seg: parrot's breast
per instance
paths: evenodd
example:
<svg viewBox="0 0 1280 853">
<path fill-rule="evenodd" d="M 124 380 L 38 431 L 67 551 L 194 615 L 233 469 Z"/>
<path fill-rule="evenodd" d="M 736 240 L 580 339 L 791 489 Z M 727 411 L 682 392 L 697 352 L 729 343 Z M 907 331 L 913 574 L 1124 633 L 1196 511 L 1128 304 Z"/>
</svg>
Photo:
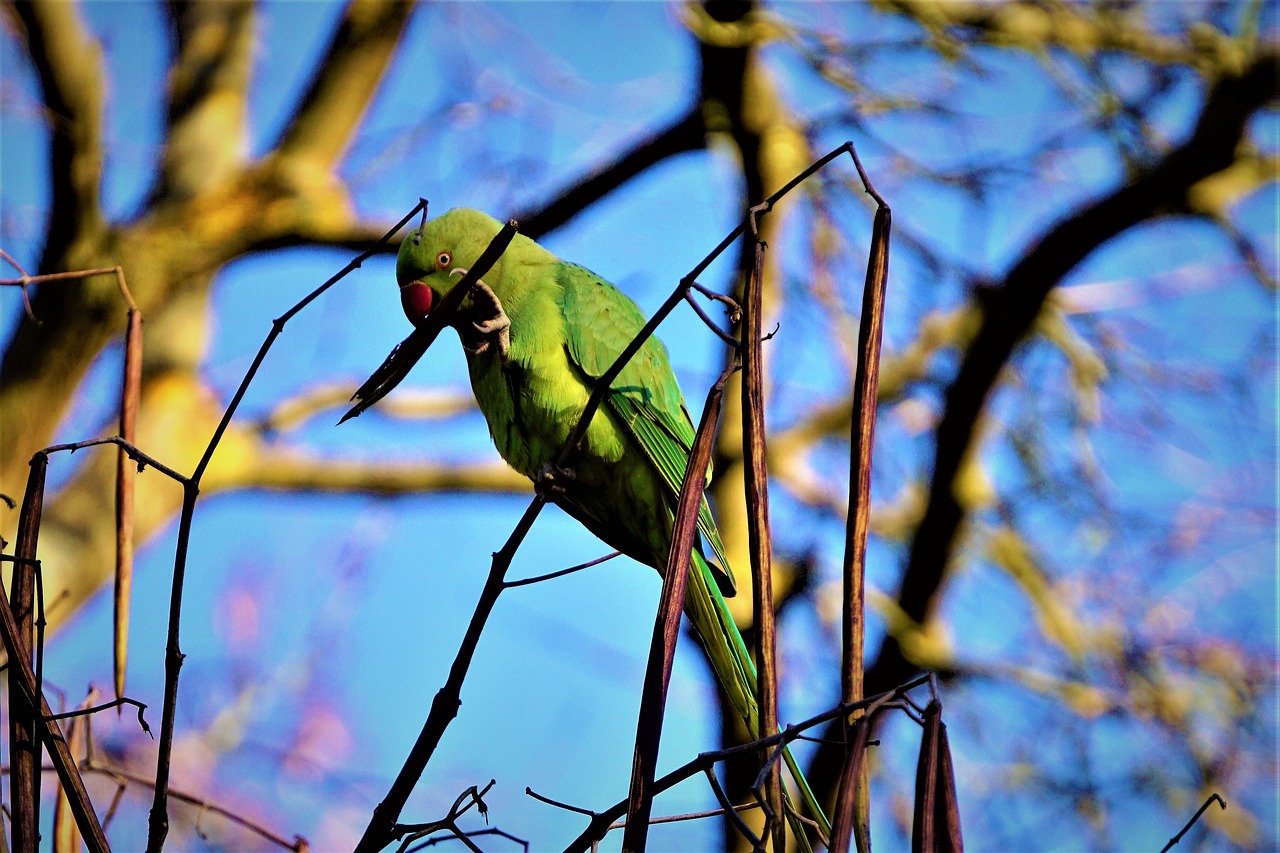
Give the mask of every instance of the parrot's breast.
<svg viewBox="0 0 1280 853">
<path fill-rule="evenodd" d="M 538 325 L 531 328 L 522 317 L 512 317 L 510 349 L 505 359 L 492 351 L 467 356 L 473 390 L 498 452 L 511 467 L 533 480 L 557 458 L 585 408 L 592 387 L 568 356 L 563 341 L 564 318 L 558 311 L 541 313 Z M 671 517 L 660 478 L 629 437 L 617 414 L 607 403 L 598 409 L 588 428 L 585 441 L 567 464 L 573 475 L 558 502 L 601 539 L 638 560 L 656 567 L 665 558 Z"/>
</svg>

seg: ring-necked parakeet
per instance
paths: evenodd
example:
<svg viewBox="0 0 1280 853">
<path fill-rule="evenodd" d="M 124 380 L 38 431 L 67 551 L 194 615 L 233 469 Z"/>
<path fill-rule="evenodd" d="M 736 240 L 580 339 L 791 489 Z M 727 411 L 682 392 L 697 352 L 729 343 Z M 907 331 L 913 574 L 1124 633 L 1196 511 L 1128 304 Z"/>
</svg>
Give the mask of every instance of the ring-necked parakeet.
<svg viewBox="0 0 1280 853">
<path fill-rule="evenodd" d="M 586 404 L 593 384 L 641 329 L 646 320 L 639 308 L 612 284 L 579 265 L 564 261 L 519 233 L 462 305 L 454 321 L 463 344 L 474 394 L 500 454 L 514 469 L 536 481 L 560 452 Z M 613 382 L 612 391 L 592 420 L 580 450 L 570 464 L 572 476 L 558 478 L 556 503 L 612 547 L 662 572 L 667 559 L 675 505 L 695 431 L 662 343 L 651 336 Z M 697 526 L 714 559 L 698 548 L 693 552 L 684 610 L 702 639 L 719 680 L 753 737 L 759 733 L 754 664 L 722 598 L 736 590 L 716 524 L 704 497 Z M 478 210 L 456 209 L 424 224 L 404 240 L 397 258 L 397 275 L 404 312 L 416 326 L 456 284 L 500 230 L 500 223 Z M 786 758 L 810 810 L 827 831 L 826 822 L 788 751 Z"/>
</svg>

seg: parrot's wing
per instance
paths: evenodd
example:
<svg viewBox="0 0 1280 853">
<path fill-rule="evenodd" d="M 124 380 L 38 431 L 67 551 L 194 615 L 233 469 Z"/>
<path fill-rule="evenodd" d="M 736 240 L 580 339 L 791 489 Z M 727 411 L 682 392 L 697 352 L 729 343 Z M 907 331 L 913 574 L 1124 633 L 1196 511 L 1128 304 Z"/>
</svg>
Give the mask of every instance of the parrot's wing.
<svg viewBox="0 0 1280 853">
<path fill-rule="evenodd" d="M 695 435 L 695 431 L 661 341 L 651 336 L 615 379 L 607 402 L 660 473 L 673 499 L 679 494 Z M 599 378 L 647 322 L 639 308 L 612 284 L 579 265 L 563 263 L 557 274 L 562 286 L 562 305 L 567 321 L 566 348 L 571 361 L 591 380 Z M 698 529 L 712 549 L 719 564 L 710 566 L 722 595 L 733 596 L 736 586 L 714 518 L 704 495 L 699 506 Z"/>
</svg>

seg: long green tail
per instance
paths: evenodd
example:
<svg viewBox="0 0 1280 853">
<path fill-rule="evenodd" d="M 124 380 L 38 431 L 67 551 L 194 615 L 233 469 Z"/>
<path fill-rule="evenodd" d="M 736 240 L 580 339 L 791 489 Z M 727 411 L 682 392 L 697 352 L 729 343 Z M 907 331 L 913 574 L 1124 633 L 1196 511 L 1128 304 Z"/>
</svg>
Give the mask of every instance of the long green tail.
<svg viewBox="0 0 1280 853">
<path fill-rule="evenodd" d="M 702 555 L 694 550 L 686 596 L 685 611 L 704 641 L 711 663 L 733 706 L 745 722 L 751 737 L 760 737 L 759 711 L 755 695 L 756 671 L 748 649 L 729 612 L 727 605 L 712 578 L 711 569 Z M 783 758 L 809 814 L 821 827 L 823 835 L 830 838 L 831 826 L 790 749 L 784 747 Z M 804 824 L 792 818 L 792 828 L 803 850 L 809 850 Z M 790 795 L 784 787 L 784 794 L 790 803 Z"/>
</svg>

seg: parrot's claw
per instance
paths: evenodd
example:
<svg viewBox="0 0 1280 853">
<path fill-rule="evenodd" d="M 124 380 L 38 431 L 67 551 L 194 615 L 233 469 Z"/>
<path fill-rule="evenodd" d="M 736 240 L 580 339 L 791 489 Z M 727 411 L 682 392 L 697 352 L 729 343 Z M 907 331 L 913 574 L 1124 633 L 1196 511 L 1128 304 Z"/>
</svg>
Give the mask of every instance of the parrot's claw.
<svg viewBox="0 0 1280 853">
<path fill-rule="evenodd" d="M 467 317 L 470 322 L 471 329 L 459 328 L 462 335 L 464 348 L 469 354 L 476 355 L 488 351 L 491 343 L 496 342 L 498 355 L 505 360 L 510 346 L 510 320 L 496 295 L 483 281 L 477 281 L 473 293 L 473 306 Z"/>
<path fill-rule="evenodd" d="M 576 472 L 571 468 L 562 468 L 556 467 L 552 464 L 547 464 L 540 468 L 534 483 L 536 492 L 546 498 L 553 500 L 557 497 L 564 494 L 566 488 L 565 484 L 576 479 Z"/>
</svg>

